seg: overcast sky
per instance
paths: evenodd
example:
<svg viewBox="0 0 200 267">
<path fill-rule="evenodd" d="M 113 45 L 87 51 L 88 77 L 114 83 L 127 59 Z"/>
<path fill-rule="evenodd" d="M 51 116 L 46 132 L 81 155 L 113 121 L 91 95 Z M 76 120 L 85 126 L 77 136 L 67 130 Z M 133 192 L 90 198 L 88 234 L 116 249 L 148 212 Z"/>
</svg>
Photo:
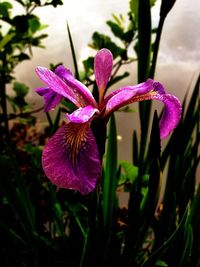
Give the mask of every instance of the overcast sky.
<svg viewBox="0 0 200 267">
<path fill-rule="evenodd" d="M 38 9 L 37 13 L 41 18 L 44 23 L 50 25 L 46 30 L 50 36 L 45 40 L 46 49 L 38 49 L 34 50 L 34 56 L 32 61 L 21 64 L 17 69 L 19 77 L 34 85 L 39 84 L 32 70 L 38 65 L 43 65 L 48 66 L 50 62 L 63 62 L 67 67 L 73 66 L 68 41 L 66 27 L 66 20 L 68 20 L 75 46 L 77 55 L 79 62 L 88 56 L 91 52 L 87 46 L 91 40 L 92 32 L 97 31 L 110 34 L 109 27 L 105 24 L 105 20 L 111 19 L 111 13 L 122 14 L 126 14 L 128 10 L 128 1 L 120 0 L 74 0 L 72 1 L 64 0 L 64 5 L 56 8 L 48 7 Z M 183 77 L 180 73 L 184 72 L 186 81 L 191 78 L 191 74 L 199 72 L 200 50 L 200 0 L 177 0 L 173 8 L 167 18 L 164 26 L 158 59 L 157 73 L 157 77 L 163 81 L 170 82 L 170 86 L 174 79 L 180 77 L 180 81 Z M 157 5 L 153 10 L 153 14 L 152 18 L 154 25 L 158 21 L 159 15 L 158 9 L 159 5 L 159 0 Z M 26 75 L 25 69 L 28 69 L 29 76 Z"/>
<path fill-rule="evenodd" d="M 64 0 L 64 5 L 57 8 L 47 7 L 38 10 L 37 12 L 44 24 L 48 24 L 50 26 L 44 31 L 48 32 L 49 36 L 45 41 L 46 49 L 35 49 L 33 60 L 23 63 L 17 67 L 17 76 L 20 81 L 26 83 L 33 88 L 42 84 L 36 76 L 34 72 L 34 68 L 39 65 L 48 67 L 50 62 L 54 63 L 63 62 L 66 67 L 73 68 L 66 28 L 66 19 L 70 27 L 76 50 L 79 63 L 91 53 L 87 46 L 91 40 L 92 32 L 97 31 L 108 34 L 110 33 L 108 26 L 104 22 L 111 18 L 111 14 L 126 14 L 128 10 L 128 0 L 72 0 L 74 1 Z M 177 0 L 173 8 L 167 18 L 164 26 L 160 48 L 156 73 L 156 80 L 163 82 L 169 92 L 176 95 L 182 100 L 187 89 L 200 71 L 200 0 Z M 120 119 L 124 115 L 120 114 L 118 117 L 121 126 L 118 133 L 126 139 L 129 139 L 133 129 L 132 124 Z M 122 82 L 126 84 L 132 84 L 136 83 L 136 65 L 131 67 L 132 70 L 130 78 Z M 159 18 L 159 0 L 153 11 L 152 21 L 155 25 Z M 123 146 L 122 156 L 129 159 L 131 150 L 127 157 L 126 151 L 131 149 L 126 141 L 126 145 L 121 145 L 121 151 Z M 33 91 L 30 95 L 34 102 L 41 102 Z M 133 114 L 127 114 L 127 119 L 132 120 Z"/>
</svg>

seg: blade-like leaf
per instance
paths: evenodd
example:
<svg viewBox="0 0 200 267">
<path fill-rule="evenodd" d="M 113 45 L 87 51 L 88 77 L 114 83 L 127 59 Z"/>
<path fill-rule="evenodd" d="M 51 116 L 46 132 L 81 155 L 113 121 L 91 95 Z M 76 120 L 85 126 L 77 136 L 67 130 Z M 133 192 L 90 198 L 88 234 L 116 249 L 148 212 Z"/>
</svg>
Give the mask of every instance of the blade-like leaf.
<svg viewBox="0 0 200 267">
<path fill-rule="evenodd" d="M 102 195 L 103 199 L 103 215 L 104 225 L 106 228 L 110 228 L 112 224 L 112 220 L 114 204 L 116 200 L 115 195 L 117 183 L 117 138 L 116 125 L 114 115 L 112 115 L 111 118 L 110 123 L 110 127 L 108 136 L 107 149 L 106 155 L 105 170 L 103 181 L 103 191 Z"/>
<path fill-rule="evenodd" d="M 138 82 L 143 82 L 148 78 L 149 74 L 150 61 L 151 43 L 151 11 L 150 2 L 151 1 L 148 0 L 144 1 L 139 1 L 138 10 L 138 44 L 137 48 L 138 60 Z M 141 134 L 140 157 L 140 165 L 142 165 L 143 160 L 145 152 L 146 143 L 149 123 L 151 106 L 151 102 L 149 101 L 145 101 L 147 102 L 140 102 L 139 105 L 140 122 L 141 130 Z"/>
<path fill-rule="evenodd" d="M 188 259 L 190 255 L 192 250 L 193 238 L 193 232 L 192 228 L 190 224 L 186 224 L 185 230 L 184 243 L 184 248 L 182 252 L 182 256 L 179 262 L 179 263 L 178 267 L 180 267 L 184 266 Z"/>
<path fill-rule="evenodd" d="M 67 24 L 67 29 L 70 45 L 71 51 L 74 65 L 75 73 L 75 75 L 76 79 L 80 80 L 79 79 L 79 73 L 77 61 L 76 56 L 75 50 L 71 34 L 70 29 L 68 23 Z"/>
<path fill-rule="evenodd" d="M 162 246 L 155 251 L 144 263 L 141 267 L 150 267 L 155 266 L 156 262 L 161 259 L 162 256 L 169 246 L 173 243 L 176 238 L 180 233 L 182 231 L 183 231 L 185 225 L 187 221 L 188 211 L 188 209 L 186 209 L 185 213 L 180 223 L 177 227 L 173 234 L 164 242 Z"/>
<path fill-rule="evenodd" d="M 132 140 L 133 138 L 133 149 L 132 153 L 133 163 L 134 165 L 138 165 L 138 140 L 136 131 L 134 129 Z"/>
</svg>

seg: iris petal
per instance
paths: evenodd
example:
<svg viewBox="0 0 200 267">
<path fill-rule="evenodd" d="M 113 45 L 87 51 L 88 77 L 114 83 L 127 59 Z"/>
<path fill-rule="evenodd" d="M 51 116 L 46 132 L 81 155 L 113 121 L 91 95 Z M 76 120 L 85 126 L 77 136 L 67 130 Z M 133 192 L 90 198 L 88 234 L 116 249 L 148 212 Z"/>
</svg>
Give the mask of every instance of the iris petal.
<svg viewBox="0 0 200 267">
<path fill-rule="evenodd" d="M 159 125 L 160 127 L 160 134 L 161 138 L 164 138 L 168 136 L 173 129 L 177 126 L 179 122 L 181 117 L 182 109 L 180 101 L 174 96 L 170 94 L 166 94 L 164 88 L 161 83 L 157 82 L 154 82 L 153 86 L 155 91 L 159 94 L 152 95 L 152 99 L 159 100 L 163 102 L 165 106 Z"/>
<path fill-rule="evenodd" d="M 161 139 L 162 139 L 168 136 L 171 132 L 178 124 L 180 120 L 182 111 L 181 104 L 179 100 L 174 96 L 170 94 L 164 94 L 158 95 L 160 94 L 154 94 L 156 95 L 152 95 L 151 99 L 153 99 L 158 100 L 163 102 L 165 106 L 164 109 L 161 119 L 159 123 L 160 131 L 160 135 Z"/>
<path fill-rule="evenodd" d="M 55 92 L 67 98 L 68 99 L 77 106 L 79 107 L 81 106 L 79 102 L 76 98 L 73 92 L 64 82 L 61 78 L 60 78 L 54 73 L 48 69 L 44 67 L 38 67 L 37 66 L 36 71 L 37 74 L 44 83 Z"/>
<path fill-rule="evenodd" d="M 99 113 L 99 110 L 95 108 L 92 106 L 87 106 L 83 108 L 80 108 L 74 111 L 74 112 L 70 114 L 66 114 L 67 117 L 69 121 L 73 122 L 74 123 L 84 123 L 90 120 L 96 112 Z"/>
<path fill-rule="evenodd" d="M 104 48 L 105 49 L 101 49 L 96 55 L 94 61 L 94 70 L 96 82 L 99 90 L 100 102 L 104 99 L 103 98 L 106 86 L 111 76 L 113 62 L 113 58 L 112 54 L 109 50 Z"/>
<path fill-rule="evenodd" d="M 103 104 L 106 108 L 105 114 L 106 116 L 112 112 L 122 107 L 134 102 L 139 101 L 140 96 L 145 95 L 154 89 L 153 84 L 153 80 L 149 79 L 147 81 L 134 86 L 129 86 L 121 88 L 115 91 L 106 97 L 103 103 Z"/>
<path fill-rule="evenodd" d="M 88 123 L 82 124 L 77 124 L 69 123 L 60 128 L 49 141 L 43 150 L 42 161 L 43 168 L 46 175 L 55 185 L 62 188 L 78 190 L 81 194 L 88 194 L 94 189 L 99 178 L 100 172 L 100 163 L 98 151 L 95 139 L 90 128 Z"/>
<path fill-rule="evenodd" d="M 63 96 L 57 93 L 53 90 L 49 88 L 36 88 L 35 90 L 39 95 L 44 97 L 45 107 L 44 106 L 44 111 L 47 112 L 56 107 L 61 101 L 63 97 Z M 72 75 L 71 71 L 65 68 L 61 65 L 60 65 L 55 69 L 54 73 L 60 77 L 60 78 L 64 78 L 67 75 Z"/>
<path fill-rule="evenodd" d="M 95 101 L 93 96 L 89 89 L 83 84 L 79 81 L 75 79 L 70 70 L 65 68 L 63 65 L 59 65 L 56 69 L 55 72 L 58 76 L 62 78 L 72 91 L 77 94 L 80 102 L 82 102 L 82 106 L 83 106 L 90 103 L 91 105 L 96 106 L 96 101 Z"/>
<path fill-rule="evenodd" d="M 73 76 L 73 75 L 71 71 L 63 66 L 64 65 L 60 65 L 58 66 L 57 66 L 54 72 L 56 72 L 54 73 L 60 77 L 60 78 L 65 79 L 70 76 L 74 77 Z"/>
<path fill-rule="evenodd" d="M 49 88 L 36 88 L 35 90 L 39 95 L 44 97 L 44 101 L 45 103 L 44 107 L 44 111 L 47 112 L 52 109 L 56 107 L 61 101 L 63 97 L 62 95 L 56 93 L 52 90 Z"/>
<path fill-rule="evenodd" d="M 43 82 L 47 84 L 47 86 L 57 93 L 63 96 L 68 99 L 78 107 L 82 107 L 88 105 L 96 105 L 96 103 L 91 93 L 87 87 L 73 77 L 70 71 L 66 69 L 62 66 L 58 67 L 57 67 L 56 71 L 58 75 L 50 70 L 44 67 L 37 67 L 36 70 L 37 75 L 38 75 Z"/>
<path fill-rule="evenodd" d="M 166 94 L 163 85 L 158 82 L 153 82 L 150 78 L 147 82 L 137 85 L 133 87 L 128 87 L 120 89 L 114 92 L 113 96 L 109 96 L 105 99 L 106 107 L 105 116 L 109 116 L 111 112 L 112 112 L 121 107 L 131 103 L 136 102 L 148 100 L 158 100 L 164 103 L 165 107 L 159 124 L 160 128 L 160 135 L 161 139 L 167 137 L 170 133 L 176 127 L 180 120 L 182 110 L 180 101 L 174 96 L 170 94 Z"/>
</svg>

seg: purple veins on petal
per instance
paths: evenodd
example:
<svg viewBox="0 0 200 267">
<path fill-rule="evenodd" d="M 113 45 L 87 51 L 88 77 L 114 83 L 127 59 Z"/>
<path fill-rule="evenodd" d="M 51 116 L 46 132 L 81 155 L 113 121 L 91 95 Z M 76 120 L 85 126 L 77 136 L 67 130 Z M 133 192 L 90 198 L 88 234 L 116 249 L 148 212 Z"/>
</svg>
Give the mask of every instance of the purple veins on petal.
<svg viewBox="0 0 200 267">
<path fill-rule="evenodd" d="M 113 63 L 113 58 L 112 54 L 109 50 L 104 48 L 105 49 L 101 49 L 96 55 L 94 61 L 94 70 L 96 82 L 99 90 L 99 94 L 102 101 L 104 93 L 108 82 L 111 76 L 112 69 Z"/>
<path fill-rule="evenodd" d="M 80 108 L 74 111 L 74 112 L 70 114 L 66 114 L 67 117 L 69 121 L 73 122 L 74 123 L 84 123 L 88 121 L 93 117 L 95 113 L 99 113 L 99 110 L 95 108 L 92 106 L 87 106 L 83 108 Z"/>
<path fill-rule="evenodd" d="M 63 96 L 56 93 L 52 90 L 49 88 L 36 88 L 35 90 L 39 95 L 44 97 L 44 103 L 45 103 L 44 107 L 44 111 L 47 112 L 56 107 L 61 101 L 63 97 Z"/>
<path fill-rule="evenodd" d="M 100 163 L 98 151 L 95 139 L 90 128 L 88 123 L 80 124 L 68 123 L 60 128 L 50 139 L 43 151 L 42 159 L 42 163 L 44 171 L 47 177 L 57 186 L 62 188 L 78 190 L 81 194 L 87 194 L 94 190 L 95 187 L 100 175 Z"/>
</svg>

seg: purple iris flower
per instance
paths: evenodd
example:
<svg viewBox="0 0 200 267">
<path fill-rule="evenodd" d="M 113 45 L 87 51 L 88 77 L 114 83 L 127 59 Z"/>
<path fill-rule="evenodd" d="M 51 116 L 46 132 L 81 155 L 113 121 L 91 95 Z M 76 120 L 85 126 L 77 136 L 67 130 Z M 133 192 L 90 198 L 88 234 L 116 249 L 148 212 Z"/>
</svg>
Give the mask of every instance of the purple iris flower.
<svg viewBox="0 0 200 267">
<path fill-rule="evenodd" d="M 47 86 L 47 88 L 37 88 L 36 92 L 44 97 L 45 103 L 45 111 L 52 109 L 60 102 L 63 97 L 71 101 L 78 108 L 72 114 L 66 114 L 68 121 L 65 125 L 58 129 L 56 133 L 50 138 L 43 151 L 42 160 L 43 169 L 47 177 L 55 184 L 59 187 L 64 188 L 77 190 L 83 194 L 87 194 L 95 188 L 100 178 L 101 162 L 96 141 L 90 126 L 92 121 L 96 118 L 102 118 L 106 123 L 112 113 L 122 107 L 134 102 L 146 100 L 158 100 L 163 102 L 165 106 L 160 123 L 160 137 L 164 139 L 177 125 L 181 116 L 181 105 L 179 101 L 175 96 L 166 93 L 162 85 L 158 82 L 148 79 L 147 81 L 134 86 L 126 86 L 115 91 L 105 97 L 106 87 L 111 76 L 113 61 L 112 53 L 106 49 L 101 49 L 96 55 L 94 61 L 94 73 L 99 92 L 99 103 L 96 102 L 89 89 L 83 84 L 74 78 L 71 72 L 61 65 L 53 72 L 43 67 L 36 67 L 36 73 Z"/>
</svg>

